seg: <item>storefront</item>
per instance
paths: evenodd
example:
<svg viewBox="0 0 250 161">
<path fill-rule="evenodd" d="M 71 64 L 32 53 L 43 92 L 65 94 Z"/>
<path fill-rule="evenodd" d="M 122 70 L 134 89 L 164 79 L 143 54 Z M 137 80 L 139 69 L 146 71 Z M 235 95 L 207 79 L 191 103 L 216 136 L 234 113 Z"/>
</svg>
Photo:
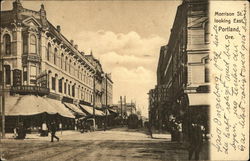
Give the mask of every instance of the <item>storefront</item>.
<svg viewBox="0 0 250 161">
<path fill-rule="evenodd" d="M 6 132 L 13 132 L 13 129 L 21 122 L 23 123 L 25 128 L 30 130 L 31 132 L 34 131 L 39 131 L 40 128 L 41 130 L 42 123 L 46 123 L 49 125 L 52 121 L 56 121 L 57 124 L 62 123 L 63 127 L 63 129 L 71 129 L 73 128 L 74 120 L 75 116 L 67 109 L 65 107 L 60 101 L 51 99 L 49 98 L 31 95 L 21 95 L 19 96 L 15 96 L 7 97 L 6 100 Z"/>
</svg>

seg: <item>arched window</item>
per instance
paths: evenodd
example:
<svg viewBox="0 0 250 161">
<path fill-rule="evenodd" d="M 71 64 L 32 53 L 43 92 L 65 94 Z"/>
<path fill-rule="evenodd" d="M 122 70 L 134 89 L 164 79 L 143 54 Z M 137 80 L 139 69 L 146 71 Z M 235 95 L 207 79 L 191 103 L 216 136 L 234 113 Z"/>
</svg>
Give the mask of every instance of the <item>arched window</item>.
<svg viewBox="0 0 250 161">
<path fill-rule="evenodd" d="M 77 73 L 76 63 L 74 63 L 73 70 L 73 75 L 76 76 L 77 76 L 76 71 Z"/>
<path fill-rule="evenodd" d="M 4 51 L 5 55 L 10 55 L 11 53 L 11 39 L 9 34 L 5 34 L 3 37 L 4 47 L 5 53 Z"/>
<path fill-rule="evenodd" d="M 69 72 L 71 75 L 71 58 L 69 61 Z"/>
<path fill-rule="evenodd" d="M 31 35 L 30 38 L 30 53 L 35 53 L 36 55 L 37 51 L 37 40 L 35 36 L 36 35 Z"/>
<path fill-rule="evenodd" d="M 63 61 L 64 57 L 63 52 L 61 55 L 61 69 L 63 69 L 64 65 L 63 63 L 64 59 Z"/>
<path fill-rule="evenodd" d="M 56 61 L 57 57 L 57 49 L 55 47 L 54 52 L 54 64 L 57 65 L 57 59 Z"/>
<path fill-rule="evenodd" d="M 51 44 L 49 42 L 47 50 L 47 61 L 51 60 L 50 59 L 50 54 L 51 48 Z"/>
<path fill-rule="evenodd" d="M 66 56 L 65 61 L 65 71 L 69 70 L 67 68 L 68 58 Z"/>
</svg>

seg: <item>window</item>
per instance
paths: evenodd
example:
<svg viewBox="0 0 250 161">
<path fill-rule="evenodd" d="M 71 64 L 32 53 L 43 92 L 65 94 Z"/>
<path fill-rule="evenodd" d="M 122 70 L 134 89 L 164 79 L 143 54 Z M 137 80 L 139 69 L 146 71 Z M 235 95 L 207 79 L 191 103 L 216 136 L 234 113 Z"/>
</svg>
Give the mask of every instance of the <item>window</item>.
<svg viewBox="0 0 250 161">
<path fill-rule="evenodd" d="M 64 86 L 64 94 L 66 94 L 67 85 L 65 81 Z"/>
<path fill-rule="evenodd" d="M 5 52 L 4 51 L 5 55 L 10 55 L 11 53 L 11 39 L 9 34 L 5 34 L 3 37 L 4 44 L 4 48 Z"/>
<path fill-rule="evenodd" d="M 6 65 L 5 68 L 5 73 L 6 77 L 5 75 L 5 81 L 6 85 L 10 85 L 11 83 L 11 70 L 9 65 Z"/>
<path fill-rule="evenodd" d="M 72 96 L 75 97 L 75 85 L 73 85 L 72 88 Z"/>
<path fill-rule="evenodd" d="M 68 58 L 66 56 L 65 61 L 65 71 L 69 70 L 67 68 L 68 61 Z"/>
<path fill-rule="evenodd" d="M 204 37 L 206 45 L 208 42 L 209 44 L 209 34 L 210 36 L 209 30 L 209 26 L 208 22 L 206 22 L 204 28 Z"/>
<path fill-rule="evenodd" d="M 59 82 L 59 92 L 62 93 L 62 79 L 60 79 Z"/>
<path fill-rule="evenodd" d="M 68 86 L 68 95 L 70 95 L 70 83 Z"/>
<path fill-rule="evenodd" d="M 205 81 L 206 83 L 209 82 L 209 71 L 208 67 L 205 67 Z"/>
<path fill-rule="evenodd" d="M 47 50 L 47 61 L 51 60 L 50 59 L 50 54 L 51 48 L 51 44 L 49 42 Z"/>
<path fill-rule="evenodd" d="M 56 85 L 56 81 L 55 77 L 52 77 L 52 90 L 56 90 L 56 86 L 55 83 Z"/>
<path fill-rule="evenodd" d="M 30 83 L 32 84 L 36 84 L 36 80 L 37 70 L 36 66 L 30 66 Z"/>
<path fill-rule="evenodd" d="M 82 87 L 81 94 L 81 99 L 84 99 L 84 96 L 83 91 L 84 89 Z"/>
<path fill-rule="evenodd" d="M 61 68 L 62 70 L 64 66 L 63 61 L 63 54 L 61 54 Z"/>
<path fill-rule="evenodd" d="M 57 57 L 57 49 L 55 47 L 54 52 L 54 64 L 57 65 L 57 59 L 56 61 Z"/>
<path fill-rule="evenodd" d="M 71 60 L 69 60 L 69 72 L 71 75 Z"/>
<path fill-rule="evenodd" d="M 30 53 L 37 53 L 37 48 L 36 50 L 37 42 L 35 35 L 31 35 L 30 38 Z"/>
</svg>

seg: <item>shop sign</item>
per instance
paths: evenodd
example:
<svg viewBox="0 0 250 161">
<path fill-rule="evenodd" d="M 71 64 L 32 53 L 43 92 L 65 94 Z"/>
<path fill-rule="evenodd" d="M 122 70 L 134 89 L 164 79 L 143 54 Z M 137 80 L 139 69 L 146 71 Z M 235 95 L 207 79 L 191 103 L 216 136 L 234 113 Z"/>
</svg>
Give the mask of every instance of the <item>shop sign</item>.
<svg viewBox="0 0 250 161">
<path fill-rule="evenodd" d="M 14 69 L 13 72 L 13 86 L 20 86 L 22 83 L 22 71 L 18 69 Z"/>
</svg>

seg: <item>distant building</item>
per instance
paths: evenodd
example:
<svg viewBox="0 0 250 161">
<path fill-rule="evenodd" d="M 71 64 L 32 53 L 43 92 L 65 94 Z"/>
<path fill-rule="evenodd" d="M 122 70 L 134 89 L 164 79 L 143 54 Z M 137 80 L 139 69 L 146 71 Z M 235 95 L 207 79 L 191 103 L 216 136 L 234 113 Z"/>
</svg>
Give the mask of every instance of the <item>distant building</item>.
<svg viewBox="0 0 250 161">
<path fill-rule="evenodd" d="M 106 103 L 108 107 L 109 107 L 113 105 L 113 82 L 111 77 L 111 73 L 107 73 L 103 76 L 102 83 L 102 94 L 103 92 L 102 99 L 101 97 L 103 104 L 101 105 L 106 106 Z"/>
<path fill-rule="evenodd" d="M 167 45 L 161 47 L 157 71 L 157 84 L 154 89 L 149 91 L 149 119 L 156 128 L 161 129 L 170 126 L 169 121 L 174 118 L 176 122 L 181 122 L 184 133 L 188 131 L 187 126 L 183 125 L 188 122 L 192 122 L 194 116 L 201 115 L 202 117 L 202 123 L 208 130 L 208 116 L 209 104 L 208 100 L 209 92 L 209 70 L 208 66 L 209 58 L 209 44 L 208 11 L 208 0 L 183 0 L 182 4 L 178 8 L 171 32 L 170 38 Z"/>
<path fill-rule="evenodd" d="M 123 116 L 124 120 L 125 119 L 130 115 L 133 114 L 137 114 L 136 111 L 137 113 L 136 108 L 136 104 L 132 102 L 133 103 L 122 103 L 122 107 L 121 104 L 117 104 L 113 105 L 112 109 L 116 111 L 117 112 L 119 116 Z"/>
</svg>

